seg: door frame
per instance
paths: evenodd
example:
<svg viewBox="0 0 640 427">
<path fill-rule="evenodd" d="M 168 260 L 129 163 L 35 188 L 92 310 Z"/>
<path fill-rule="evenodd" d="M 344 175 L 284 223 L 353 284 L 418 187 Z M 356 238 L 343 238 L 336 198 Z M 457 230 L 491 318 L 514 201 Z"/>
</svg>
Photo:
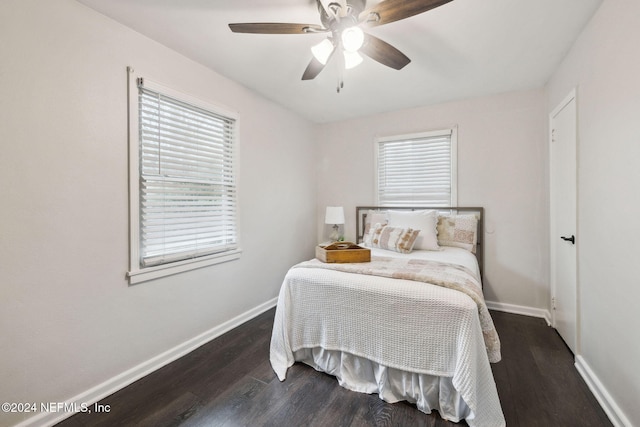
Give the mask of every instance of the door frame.
<svg viewBox="0 0 640 427">
<path fill-rule="evenodd" d="M 576 329 L 575 356 L 580 354 L 581 343 L 580 328 L 580 285 L 579 270 L 578 266 L 579 262 L 579 221 L 578 208 L 579 202 L 578 185 L 579 169 L 578 156 L 579 144 L 578 121 L 577 88 L 573 88 L 569 93 L 552 111 L 549 115 L 548 128 L 549 170 L 549 205 L 550 221 L 549 225 L 550 237 L 550 290 L 551 326 L 556 328 L 556 319 L 555 300 L 557 293 L 557 284 L 555 279 L 556 265 L 556 255 L 557 245 L 560 244 L 558 237 L 558 232 L 555 228 L 553 219 L 555 212 L 553 200 L 555 195 L 554 182 L 554 160 L 552 143 L 553 135 L 553 119 L 572 101 L 576 103 L 575 130 L 575 153 L 576 175 L 575 179 L 576 185 L 575 191 L 576 201 L 576 234 L 578 235 L 575 246 L 576 254 L 576 314 L 575 325 Z"/>
</svg>

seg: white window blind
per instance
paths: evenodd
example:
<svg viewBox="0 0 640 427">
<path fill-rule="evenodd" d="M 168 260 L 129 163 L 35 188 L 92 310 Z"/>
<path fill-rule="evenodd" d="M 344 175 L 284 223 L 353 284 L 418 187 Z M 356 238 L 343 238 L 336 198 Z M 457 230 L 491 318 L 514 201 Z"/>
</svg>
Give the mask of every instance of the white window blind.
<svg viewBox="0 0 640 427">
<path fill-rule="evenodd" d="M 138 79 L 139 165 L 140 267 L 148 267 L 237 249 L 237 199 L 234 156 L 234 134 L 235 120 L 176 99 L 144 86 L 143 79 Z"/>
<path fill-rule="evenodd" d="M 455 166 L 456 148 L 455 128 L 444 131 L 396 137 L 386 138 L 377 141 L 377 190 L 378 204 L 382 206 L 455 206 L 456 200 Z"/>
</svg>

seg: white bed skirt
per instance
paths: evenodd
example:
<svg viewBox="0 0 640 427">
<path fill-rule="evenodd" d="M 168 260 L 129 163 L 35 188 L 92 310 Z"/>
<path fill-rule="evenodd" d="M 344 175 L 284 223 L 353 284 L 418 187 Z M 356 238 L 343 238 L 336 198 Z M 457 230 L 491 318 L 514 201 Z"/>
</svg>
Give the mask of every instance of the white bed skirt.
<svg viewBox="0 0 640 427">
<path fill-rule="evenodd" d="M 384 366 L 370 360 L 341 351 L 318 348 L 304 348 L 293 353 L 295 360 L 306 364 L 317 370 L 335 376 L 342 387 L 353 391 L 370 394 L 377 393 L 382 400 L 391 403 L 406 401 L 415 404 L 420 411 L 429 414 L 433 409 L 437 410 L 442 418 L 454 422 L 466 419 L 473 426 L 474 415 L 452 383 L 452 378 L 407 372 L 397 369 Z"/>
</svg>

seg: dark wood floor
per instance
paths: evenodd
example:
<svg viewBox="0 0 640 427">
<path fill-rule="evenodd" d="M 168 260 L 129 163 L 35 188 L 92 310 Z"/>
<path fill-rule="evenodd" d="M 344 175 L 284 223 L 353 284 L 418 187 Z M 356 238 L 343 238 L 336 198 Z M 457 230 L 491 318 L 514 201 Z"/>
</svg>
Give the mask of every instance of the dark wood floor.
<svg viewBox="0 0 640 427">
<path fill-rule="evenodd" d="M 456 424 L 442 420 L 435 411 L 432 415 L 423 414 L 409 403 L 387 404 L 375 396 L 348 391 L 339 386 L 334 378 L 301 364 L 294 365 L 289 371 L 285 382 L 278 381 L 269 364 L 269 343 L 274 310 L 265 313 L 103 400 L 100 404 L 109 405 L 110 413 L 81 413 L 60 423 L 59 427 L 100 426 L 378 426 L 418 426 L 449 427 L 467 425 L 463 422 Z M 567 427 L 612 426 L 574 367 L 572 355 L 556 332 L 541 319 L 498 312 L 491 312 L 501 340 L 503 360 L 492 367 L 508 427 L 560 426 Z"/>
</svg>

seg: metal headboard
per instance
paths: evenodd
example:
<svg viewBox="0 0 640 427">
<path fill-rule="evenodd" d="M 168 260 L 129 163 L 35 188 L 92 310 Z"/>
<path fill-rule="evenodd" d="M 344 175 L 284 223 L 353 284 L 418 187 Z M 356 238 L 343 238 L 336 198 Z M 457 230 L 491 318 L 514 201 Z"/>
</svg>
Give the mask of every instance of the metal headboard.
<svg viewBox="0 0 640 427">
<path fill-rule="evenodd" d="M 410 211 L 421 210 L 436 210 L 442 213 L 475 213 L 478 217 L 477 244 L 475 256 L 476 255 L 482 279 L 484 275 L 484 207 L 413 207 L 401 206 L 403 207 L 393 206 L 358 206 L 356 209 L 356 243 L 360 243 L 363 239 L 365 226 L 365 218 L 369 210 L 378 210 L 382 211 L 391 210 L 406 210 Z"/>
</svg>

